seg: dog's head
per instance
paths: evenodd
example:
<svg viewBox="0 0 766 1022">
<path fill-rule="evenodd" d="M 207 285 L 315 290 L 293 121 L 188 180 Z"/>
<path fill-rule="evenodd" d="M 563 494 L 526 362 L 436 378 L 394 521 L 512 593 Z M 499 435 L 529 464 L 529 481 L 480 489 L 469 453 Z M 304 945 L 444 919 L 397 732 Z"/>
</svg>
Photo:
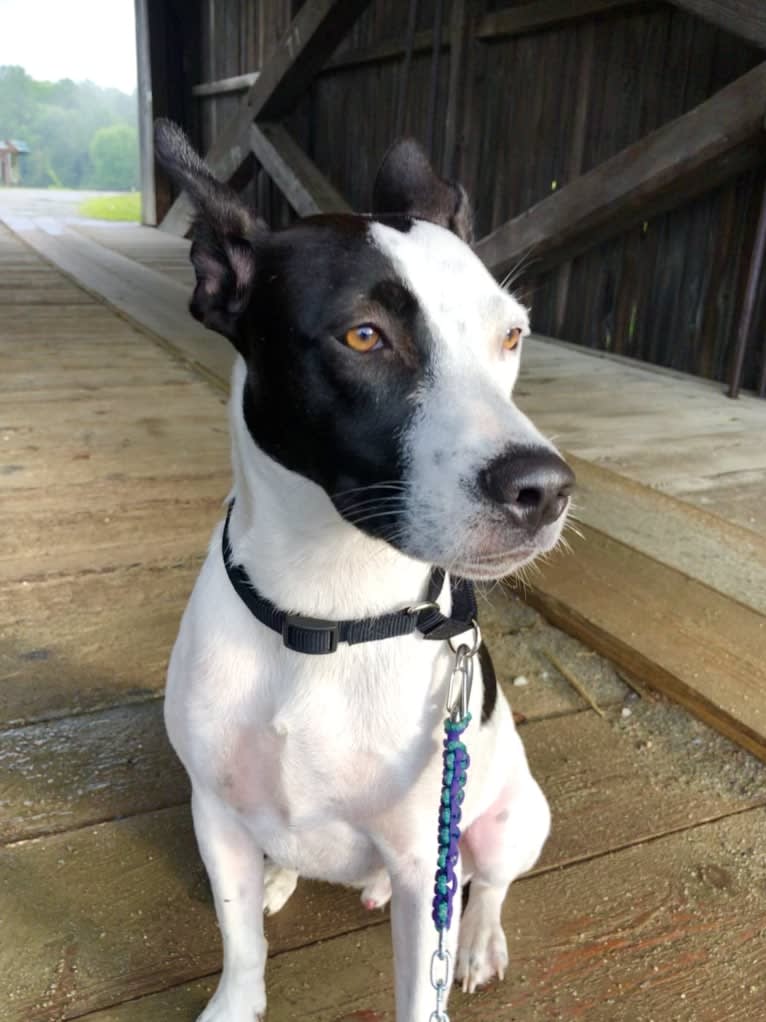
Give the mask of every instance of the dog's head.
<svg viewBox="0 0 766 1022">
<path fill-rule="evenodd" d="M 365 532 L 383 539 L 410 556 L 477 578 L 496 578 L 511 572 L 558 542 L 574 480 L 571 470 L 511 400 L 528 319 L 527 311 L 495 281 L 470 248 L 471 216 L 464 190 L 436 175 L 417 142 L 399 141 L 386 155 L 375 182 L 372 215 L 315 215 L 272 234 L 229 188 L 213 177 L 176 126 L 159 121 L 156 142 L 158 159 L 187 191 L 197 207 L 191 256 L 198 279 L 190 307 L 195 318 L 229 338 L 248 365 L 242 412 L 255 444 L 271 458 L 322 487 L 341 516 Z"/>
</svg>

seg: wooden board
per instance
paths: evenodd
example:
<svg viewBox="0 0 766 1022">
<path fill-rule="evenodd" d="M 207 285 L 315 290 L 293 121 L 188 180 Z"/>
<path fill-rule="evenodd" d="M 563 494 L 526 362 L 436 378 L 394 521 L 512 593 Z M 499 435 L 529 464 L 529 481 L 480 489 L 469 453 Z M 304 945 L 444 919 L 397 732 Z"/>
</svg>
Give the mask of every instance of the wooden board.
<svg viewBox="0 0 766 1022">
<path fill-rule="evenodd" d="M 762 64 L 676 120 L 665 125 L 495 229 L 476 244 L 475 251 L 495 274 L 503 275 L 527 253 L 534 255 L 536 271 L 564 262 L 592 246 L 711 188 L 763 160 L 760 140 L 763 130 L 763 94 L 766 87 L 766 64 Z"/>
<path fill-rule="evenodd" d="M 188 313 L 189 292 L 187 288 L 98 244 L 88 237 L 59 224 L 50 230 L 43 230 L 34 223 L 20 230 L 21 235 L 30 246 L 87 290 L 104 299 L 131 319 L 167 343 L 180 355 L 212 379 L 228 379 L 233 361 L 233 349 L 225 339 L 199 325 Z"/>
<path fill-rule="evenodd" d="M 722 518 L 766 536 L 766 516 L 761 509 L 766 496 L 766 474 L 761 469 L 763 453 L 761 438 L 766 430 L 766 403 L 746 394 L 734 403 L 724 397 L 720 385 L 618 356 L 610 356 L 546 338 L 527 343 L 515 396 L 522 409 L 547 433 L 572 454 L 654 489 L 660 488 L 700 507 L 719 512 Z"/>
<path fill-rule="evenodd" d="M 766 50 L 766 12 L 761 0 L 670 0 L 676 5 L 731 33 Z"/>
<path fill-rule="evenodd" d="M 759 979 L 766 967 L 766 948 L 762 936 L 766 920 L 766 893 L 760 880 L 766 865 L 761 839 L 766 813 L 758 810 L 550 874 L 516 882 L 504 909 L 504 926 L 509 938 L 510 966 L 505 983 L 492 985 L 470 997 L 455 991 L 449 1007 L 454 1018 L 462 1020 L 512 1019 L 521 1022 L 548 1022 L 552 1019 L 587 1019 L 591 1022 L 614 1022 L 616 1017 L 644 1022 L 672 1019 L 681 1022 L 761 1021 L 763 1005 Z M 308 1017 L 314 1022 L 389 1022 L 393 1005 L 389 927 L 380 924 L 272 959 L 266 968 L 270 1020 L 285 1022 Z M 197 1017 L 215 984 L 210 978 L 199 984 L 90 1015 L 89 1022 L 166 1022 Z M 750 907 L 746 916 L 737 911 L 744 898 Z M 42 1016 L 28 1015 L 23 1022 L 35 1022 Z"/>
<path fill-rule="evenodd" d="M 220 942 L 203 870 L 196 854 L 187 808 L 174 808 L 10 846 L 0 852 L 0 901 L 14 941 L 0 943 L 0 994 L 10 1011 L 5 1022 L 41 1022 L 48 1019 L 42 1002 L 51 998 L 61 1019 L 207 974 L 219 967 Z M 560 937 L 557 927 L 585 925 L 576 892 L 583 887 L 577 873 L 556 873 L 561 864 L 640 842 L 650 836 L 743 809 L 766 798 L 766 791 L 741 792 L 735 779 L 695 790 L 661 745 L 649 756 L 602 721 L 577 715 L 529 725 L 524 732 L 536 768 L 554 806 L 557 836 L 542 865 L 544 880 L 522 882 L 545 884 L 545 906 L 516 892 L 510 899 L 505 925 L 513 946 L 523 931 L 531 941 L 545 941 L 548 952 Z M 356 893 L 325 885 L 304 883 L 283 913 L 268 921 L 271 955 L 352 932 L 354 942 L 368 939 L 360 930 L 383 917 L 363 912 Z M 98 769 L 107 754 L 92 747 L 92 736 L 81 755 Z M 616 897 L 625 866 L 603 888 Z M 638 887 L 640 900 L 651 898 L 652 873 Z M 644 811 L 649 773 L 654 777 L 651 814 Z M 590 908 L 599 916 L 608 911 L 601 898 Z M 317 960 L 335 961 L 333 949 L 326 947 Z M 292 968 L 305 975 L 301 957 L 292 956 Z M 320 996 L 336 997 L 337 986 L 333 982 Z M 74 777 L 61 784 L 63 799 Z M 604 769 L 605 784 L 594 783 Z M 602 826 L 607 808 L 610 826 Z M 606 784 L 612 794 L 606 806 Z M 594 872 L 604 868 L 599 857 Z M 571 876 L 564 886 L 559 877 Z"/>
<path fill-rule="evenodd" d="M 697 715 L 765 760 L 766 754 L 766 617 L 590 528 L 582 526 L 583 537 L 571 536 L 571 552 L 557 551 L 531 576 L 528 598 L 555 623 L 616 662 L 633 675 L 671 695 Z"/>
<path fill-rule="evenodd" d="M 766 539 L 748 529 L 732 524 L 722 517 L 696 508 L 685 502 L 642 485 L 598 465 L 568 454 L 567 459 L 578 476 L 575 519 L 654 559 L 761 613 L 766 615 Z"/>
<path fill-rule="evenodd" d="M 271 53 L 256 81 L 247 92 L 235 116 L 223 128 L 210 152 L 206 153 L 206 160 L 216 176 L 225 181 L 229 181 L 245 162 L 249 154 L 249 132 L 251 123 L 258 117 L 267 120 L 279 120 L 291 111 L 315 75 L 340 43 L 369 0 L 313 0 L 311 4 L 304 5 L 293 20 L 288 31 Z M 184 194 L 172 206 L 161 225 L 162 229 L 177 234 L 185 233 L 189 223 L 190 205 Z"/>
<path fill-rule="evenodd" d="M 250 144 L 257 159 L 299 216 L 308 216 L 320 213 L 341 212 L 351 212 L 351 208 L 298 145 L 282 125 L 266 122 L 250 125 Z"/>
<path fill-rule="evenodd" d="M 167 662 L 182 612 L 199 569 L 200 559 L 188 558 L 178 564 L 159 567 L 137 567 L 55 578 L 33 583 L 12 583 L 0 588 L 0 722 L 8 724 L 45 719 L 156 697 L 163 687 Z"/>
<path fill-rule="evenodd" d="M 154 699 L 145 703 L 3 730 L 0 745 L 0 844 L 63 831 L 70 831 L 109 820 L 188 802 L 189 787 L 186 775 L 169 744 L 164 729 L 161 700 Z"/>
</svg>

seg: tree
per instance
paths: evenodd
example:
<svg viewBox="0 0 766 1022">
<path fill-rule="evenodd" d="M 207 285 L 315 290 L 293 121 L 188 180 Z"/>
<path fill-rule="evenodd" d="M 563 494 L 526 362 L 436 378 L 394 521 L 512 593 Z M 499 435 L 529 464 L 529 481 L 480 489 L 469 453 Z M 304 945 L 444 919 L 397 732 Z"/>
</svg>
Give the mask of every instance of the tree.
<svg viewBox="0 0 766 1022">
<path fill-rule="evenodd" d="M 138 187 L 138 142 L 136 129 L 124 124 L 116 124 L 96 130 L 90 144 L 89 153 L 92 166 L 91 185 L 96 188 L 123 190 Z"/>
<path fill-rule="evenodd" d="M 75 82 L 69 79 L 53 82 L 34 80 L 19 66 L 0 66 L 0 138 L 20 139 L 28 144 L 30 151 L 21 162 L 22 183 L 28 186 L 62 185 L 66 187 L 81 188 L 96 185 L 101 187 L 130 188 L 138 184 L 136 128 L 137 107 L 136 96 L 100 87 L 91 82 Z M 118 138 L 106 143 L 106 169 L 101 165 L 95 175 L 89 148 L 99 130 L 118 125 L 125 129 Z"/>
</svg>

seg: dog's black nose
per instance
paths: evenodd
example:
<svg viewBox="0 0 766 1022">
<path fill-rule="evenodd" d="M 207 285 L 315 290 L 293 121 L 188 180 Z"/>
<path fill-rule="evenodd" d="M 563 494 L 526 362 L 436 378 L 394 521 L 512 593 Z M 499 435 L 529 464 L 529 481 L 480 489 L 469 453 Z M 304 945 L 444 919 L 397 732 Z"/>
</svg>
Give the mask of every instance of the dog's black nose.
<svg viewBox="0 0 766 1022">
<path fill-rule="evenodd" d="M 511 448 L 495 459 L 479 473 L 479 486 L 482 493 L 495 503 L 502 504 L 516 525 L 531 531 L 554 522 L 563 514 L 575 483 L 575 475 L 568 465 L 555 452 L 541 448 Z"/>
</svg>

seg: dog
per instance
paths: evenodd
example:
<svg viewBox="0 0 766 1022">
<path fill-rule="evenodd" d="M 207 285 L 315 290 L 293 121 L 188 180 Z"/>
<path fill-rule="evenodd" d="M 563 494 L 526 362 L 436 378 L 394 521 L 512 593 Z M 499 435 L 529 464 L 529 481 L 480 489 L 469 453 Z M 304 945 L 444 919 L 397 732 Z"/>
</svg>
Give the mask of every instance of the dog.
<svg viewBox="0 0 766 1022">
<path fill-rule="evenodd" d="M 449 621 L 461 579 L 491 580 L 510 574 L 559 541 L 575 477 L 560 455 L 510 399 L 529 322 L 526 309 L 497 283 L 470 248 L 471 214 L 464 189 L 438 176 L 415 140 L 400 140 L 386 154 L 375 181 L 372 214 L 314 215 L 272 233 L 230 188 L 216 180 L 175 124 L 157 122 L 157 158 L 195 204 L 191 257 L 197 279 L 190 312 L 236 348 L 230 399 L 233 481 L 228 518 L 218 526 L 182 620 L 169 665 L 165 707 L 167 733 L 191 780 L 194 829 L 212 888 L 224 945 L 224 973 L 199 1022 L 255 1022 L 266 1009 L 264 913 L 278 912 L 303 876 L 359 887 L 367 908 L 391 904 L 397 1022 L 425 1022 L 435 1004 L 429 969 L 436 936 L 431 919 L 441 775 L 441 731 L 454 655 L 447 641 L 431 641 L 416 628 L 398 636 L 344 643 L 332 623 L 436 618 Z M 505 973 L 508 957 L 500 910 L 510 882 L 534 865 L 549 832 L 549 805 L 532 776 L 507 703 L 483 652 L 468 705 L 474 721 L 466 736 L 472 762 L 463 809 L 458 879 L 472 882 L 466 909 L 447 936 L 456 978 L 468 992 Z M 251 599 L 281 619 L 257 618 Z M 466 644 L 474 643 L 478 627 L 465 620 Z"/>
</svg>

